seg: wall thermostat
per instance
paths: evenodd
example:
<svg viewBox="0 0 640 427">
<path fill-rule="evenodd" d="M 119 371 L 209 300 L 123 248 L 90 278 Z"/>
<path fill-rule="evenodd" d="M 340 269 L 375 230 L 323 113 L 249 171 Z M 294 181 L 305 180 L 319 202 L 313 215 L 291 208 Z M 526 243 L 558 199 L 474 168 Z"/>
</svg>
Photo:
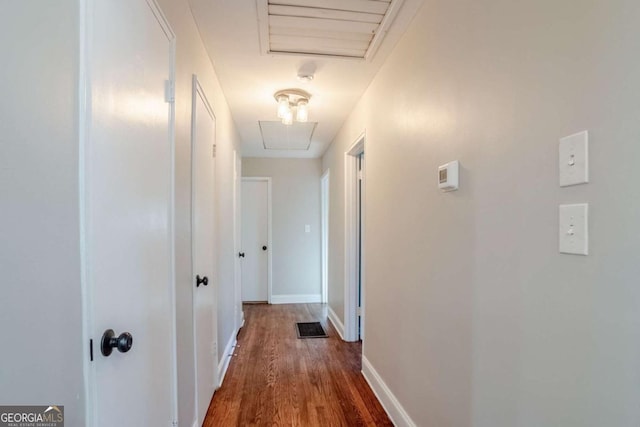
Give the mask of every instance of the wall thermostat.
<svg viewBox="0 0 640 427">
<path fill-rule="evenodd" d="M 458 190 L 459 186 L 459 162 L 456 160 L 443 165 L 438 167 L 438 187 L 444 192 Z"/>
</svg>

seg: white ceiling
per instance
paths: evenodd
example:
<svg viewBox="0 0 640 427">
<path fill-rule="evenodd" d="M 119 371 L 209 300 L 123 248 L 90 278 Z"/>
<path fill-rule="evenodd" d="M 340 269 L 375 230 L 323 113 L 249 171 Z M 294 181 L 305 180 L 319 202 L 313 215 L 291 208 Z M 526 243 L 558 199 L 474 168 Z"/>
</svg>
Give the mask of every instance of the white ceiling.
<svg viewBox="0 0 640 427">
<path fill-rule="evenodd" d="M 269 46 L 260 40 L 259 7 L 262 15 L 260 19 L 265 20 L 264 0 L 189 0 L 202 37 L 212 61 L 242 140 L 242 157 L 288 157 L 311 158 L 321 156 L 329 145 L 384 61 L 407 27 L 423 0 L 404 0 L 394 19 L 386 29 L 386 33 L 372 55 L 365 59 L 339 58 L 323 56 L 267 53 Z M 312 94 L 309 104 L 309 122 L 317 122 L 308 150 L 293 149 L 289 150 L 265 149 L 259 121 L 275 121 L 277 104 L 273 96 L 276 91 L 288 88 L 301 88 Z M 313 4 L 325 6 L 364 3 L 368 2 L 383 3 L 390 0 L 315 0 Z M 314 74 L 315 78 L 310 82 L 298 81 L 298 73 Z M 266 26 L 262 25 L 264 40 Z M 288 3 L 284 0 L 277 3 Z"/>
</svg>

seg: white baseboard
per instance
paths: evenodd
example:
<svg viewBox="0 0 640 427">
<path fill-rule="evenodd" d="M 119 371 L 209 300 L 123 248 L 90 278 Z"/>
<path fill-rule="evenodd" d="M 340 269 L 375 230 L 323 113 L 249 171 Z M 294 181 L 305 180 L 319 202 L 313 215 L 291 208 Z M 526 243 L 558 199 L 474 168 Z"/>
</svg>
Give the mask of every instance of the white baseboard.
<svg viewBox="0 0 640 427">
<path fill-rule="evenodd" d="M 321 303 L 322 298 L 321 294 L 303 294 L 299 295 L 271 295 L 271 304 L 283 304 L 306 303 Z"/>
<path fill-rule="evenodd" d="M 362 373 L 368 383 L 390 418 L 396 427 L 416 427 L 416 425 L 411 419 L 400 403 L 365 356 L 363 354 L 362 361 Z"/>
<path fill-rule="evenodd" d="M 327 306 L 328 310 L 328 318 L 331 323 L 338 333 L 341 339 L 344 341 L 344 326 L 337 315 L 332 309 L 330 306 Z"/>
<path fill-rule="evenodd" d="M 219 380 L 218 389 L 222 384 L 225 376 L 235 347 L 237 343 L 236 336 L 238 331 L 234 331 L 234 332 L 226 346 L 223 353 L 223 356 L 218 365 L 218 376 Z"/>
</svg>

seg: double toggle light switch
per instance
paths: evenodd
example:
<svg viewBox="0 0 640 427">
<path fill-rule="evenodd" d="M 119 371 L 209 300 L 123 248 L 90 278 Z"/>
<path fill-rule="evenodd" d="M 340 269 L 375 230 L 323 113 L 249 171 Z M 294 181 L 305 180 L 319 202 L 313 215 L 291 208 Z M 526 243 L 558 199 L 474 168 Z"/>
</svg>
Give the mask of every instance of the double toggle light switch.
<svg viewBox="0 0 640 427">
<path fill-rule="evenodd" d="M 588 183 L 589 179 L 588 154 L 588 131 L 583 131 L 567 137 L 560 139 L 559 152 L 559 186 L 564 187 Z M 588 203 L 559 205 L 559 249 L 560 253 L 584 255 L 588 255 Z"/>
</svg>

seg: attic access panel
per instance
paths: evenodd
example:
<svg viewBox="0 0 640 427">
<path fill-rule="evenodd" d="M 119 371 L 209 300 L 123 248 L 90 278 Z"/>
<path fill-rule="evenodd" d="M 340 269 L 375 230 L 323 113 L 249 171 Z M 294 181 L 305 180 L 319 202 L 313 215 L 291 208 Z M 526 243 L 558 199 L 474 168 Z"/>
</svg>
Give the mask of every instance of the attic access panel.
<svg viewBox="0 0 640 427">
<path fill-rule="evenodd" d="M 360 59 L 370 59 L 380 45 L 401 5 L 404 0 L 256 0 L 257 4 L 261 48 L 263 54 L 297 54 Z"/>
<path fill-rule="evenodd" d="M 313 133 L 317 124 L 316 122 L 295 122 L 291 125 L 285 125 L 280 121 L 259 121 L 259 125 L 263 141 L 264 148 L 268 150 L 300 150 L 305 151 L 309 150 Z"/>
</svg>

